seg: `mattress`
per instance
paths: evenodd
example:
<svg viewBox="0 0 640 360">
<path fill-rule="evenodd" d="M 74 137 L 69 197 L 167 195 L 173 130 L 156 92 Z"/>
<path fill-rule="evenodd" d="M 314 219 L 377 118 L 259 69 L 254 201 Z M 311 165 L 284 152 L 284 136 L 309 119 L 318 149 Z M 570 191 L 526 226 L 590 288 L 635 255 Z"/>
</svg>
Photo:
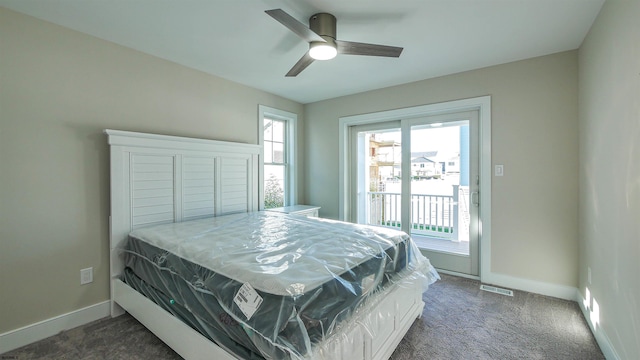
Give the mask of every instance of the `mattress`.
<svg viewBox="0 0 640 360">
<path fill-rule="evenodd" d="M 315 345 L 334 333 L 343 321 L 348 320 L 352 313 L 387 285 L 419 272 L 427 284 L 435 280 L 434 271 L 405 233 L 391 229 L 358 225 L 330 220 L 267 212 L 257 212 L 230 215 L 138 229 L 131 232 L 124 252 L 126 265 L 125 282 L 231 352 L 242 358 L 272 358 L 277 359 L 300 358 L 310 353 Z"/>
</svg>

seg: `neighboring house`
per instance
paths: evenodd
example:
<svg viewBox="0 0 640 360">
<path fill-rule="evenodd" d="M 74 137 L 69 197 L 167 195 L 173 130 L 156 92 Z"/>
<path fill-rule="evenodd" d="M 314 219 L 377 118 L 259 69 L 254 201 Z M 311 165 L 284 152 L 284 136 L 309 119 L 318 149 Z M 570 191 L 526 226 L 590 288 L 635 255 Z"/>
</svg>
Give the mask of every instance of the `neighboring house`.
<svg viewBox="0 0 640 360">
<path fill-rule="evenodd" d="M 411 176 L 415 178 L 423 178 L 430 179 L 436 177 L 440 177 L 441 173 L 442 173 L 441 168 L 436 162 L 427 158 L 428 157 L 420 156 L 422 157 L 413 158 L 411 161 Z"/>
<path fill-rule="evenodd" d="M 401 176 L 401 157 L 400 150 L 401 146 L 400 142 L 392 140 L 377 140 L 374 133 L 369 139 L 369 144 L 370 164 L 369 168 L 370 174 L 370 179 L 374 182 L 370 185 L 372 191 L 382 191 L 381 182 L 387 180 L 391 180 Z"/>
<path fill-rule="evenodd" d="M 426 152 L 411 152 L 412 162 L 412 176 L 422 177 L 426 178 L 437 177 L 441 175 L 452 173 L 456 174 L 460 172 L 460 154 L 458 153 L 453 155 L 441 153 L 438 151 L 430 151 Z"/>
<path fill-rule="evenodd" d="M 444 165 L 445 173 L 460 173 L 460 156 L 458 153 L 456 156 L 450 157 L 444 162 L 443 163 Z"/>
</svg>

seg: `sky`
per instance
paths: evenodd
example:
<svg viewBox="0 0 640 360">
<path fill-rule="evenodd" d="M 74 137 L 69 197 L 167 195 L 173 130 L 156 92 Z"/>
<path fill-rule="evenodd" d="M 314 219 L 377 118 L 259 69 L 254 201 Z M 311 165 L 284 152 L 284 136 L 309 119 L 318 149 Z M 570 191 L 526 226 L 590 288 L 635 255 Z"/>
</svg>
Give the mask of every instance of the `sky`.
<svg viewBox="0 0 640 360">
<path fill-rule="evenodd" d="M 454 126 L 432 127 L 420 129 L 415 129 L 412 131 L 411 152 L 418 152 L 435 151 L 437 150 L 442 153 L 458 153 L 460 147 L 459 140 L 459 126 Z M 398 131 L 388 132 L 378 132 L 380 140 L 394 140 L 400 142 L 401 140 L 401 135 L 399 129 Z"/>
</svg>

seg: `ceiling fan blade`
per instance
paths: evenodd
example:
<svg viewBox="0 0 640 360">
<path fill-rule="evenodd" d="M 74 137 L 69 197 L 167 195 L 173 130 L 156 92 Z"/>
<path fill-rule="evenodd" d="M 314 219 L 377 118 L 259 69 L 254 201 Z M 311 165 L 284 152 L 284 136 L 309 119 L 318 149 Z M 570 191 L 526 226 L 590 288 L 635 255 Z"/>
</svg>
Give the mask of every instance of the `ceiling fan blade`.
<svg viewBox="0 0 640 360">
<path fill-rule="evenodd" d="M 290 70 L 286 75 L 286 77 L 294 77 L 296 76 L 312 63 L 315 60 L 309 55 L 308 51 L 303 57 L 299 59 L 299 60 Z"/>
<path fill-rule="evenodd" d="M 387 57 L 399 57 L 403 50 L 403 47 L 398 47 L 382 45 L 363 43 L 336 40 L 338 54 L 355 55 L 380 56 Z"/>
<path fill-rule="evenodd" d="M 288 28 L 303 39 L 308 42 L 317 41 L 322 42 L 326 42 L 325 40 L 306 26 L 281 9 L 274 9 L 272 10 L 266 10 L 265 12 L 279 22 Z"/>
</svg>

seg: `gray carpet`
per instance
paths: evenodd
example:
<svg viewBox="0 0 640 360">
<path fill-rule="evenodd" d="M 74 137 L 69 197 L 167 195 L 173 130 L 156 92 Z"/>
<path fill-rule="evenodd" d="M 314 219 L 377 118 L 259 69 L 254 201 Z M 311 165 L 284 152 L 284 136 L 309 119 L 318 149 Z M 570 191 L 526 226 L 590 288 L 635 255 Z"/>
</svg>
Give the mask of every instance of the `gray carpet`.
<svg viewBox="0 0 640 360">
<path fill-rule="evenodd" d="M 417 359 L 578 359 L 583 360 L 604 358 L 576 303 L 529 293 L 516 291 L 513 298 L 479 290 L 480 282 L 458 277 L 442 275 L 442 280 L 432 285 L 423 297 L 427 304 L 422 317 L 415 322 L 392 356 L 392 360 Z M 16 359 L 20 360 L 33 359 L 179 359 L 181 358 L 129 315 L 124 315 L 114 319 L 103 319 L 4 354 L 0 356 L 1 360 Z"/>
</svg>

